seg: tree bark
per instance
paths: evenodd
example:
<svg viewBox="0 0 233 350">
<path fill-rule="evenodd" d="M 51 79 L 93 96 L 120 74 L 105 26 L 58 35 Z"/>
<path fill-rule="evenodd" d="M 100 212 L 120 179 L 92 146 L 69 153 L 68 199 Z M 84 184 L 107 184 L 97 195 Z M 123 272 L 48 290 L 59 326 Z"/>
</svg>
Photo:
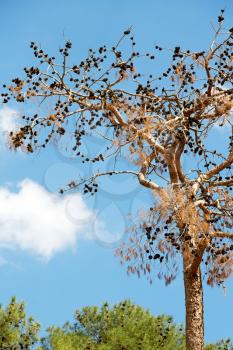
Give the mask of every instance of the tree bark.
<svg viewBox="0 0 233 350">
<path fill-rule="evenodd" d="M 203 294 L 201 273 L 200 266 L 197 270 L 195 274 L 190 274 L 190 271 L 185 269 L 184 265 L 184 280 L 185 296 L 186 318 L 186 350 L 204 350 L 204 331 L 203 308 Z"/>
</svg>

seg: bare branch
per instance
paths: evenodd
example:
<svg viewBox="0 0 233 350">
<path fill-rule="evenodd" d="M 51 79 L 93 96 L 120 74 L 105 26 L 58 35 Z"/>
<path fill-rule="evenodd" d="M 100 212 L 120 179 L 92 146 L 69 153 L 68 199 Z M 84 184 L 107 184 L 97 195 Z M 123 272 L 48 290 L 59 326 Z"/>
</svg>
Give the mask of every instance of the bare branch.
<svg viewBox="0 0 233 350">
<path fill-rule="evenodd" d="M 233 240 L 233 233 L 229 233 L 220 231 L 216 231 L 212 233 L 211 232 L 211 237 L 214 238 L 227 238 Z"/>
</svg>

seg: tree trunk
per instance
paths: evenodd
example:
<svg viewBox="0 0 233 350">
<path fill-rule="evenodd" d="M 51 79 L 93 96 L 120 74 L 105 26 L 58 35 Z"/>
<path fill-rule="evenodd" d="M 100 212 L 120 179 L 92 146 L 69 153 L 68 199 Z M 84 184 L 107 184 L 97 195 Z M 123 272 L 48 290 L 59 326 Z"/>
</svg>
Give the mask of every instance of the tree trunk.
<svg viewBox="0 0 233 350">
<path fill-rule="evenodd" d="M 184 280 L 185 296 L 186 318 L 186 350 L 204 350 L 204 331 L 203 308 L 203 293 L 202 284 L 201 273 L 200 266 L 197 271 L 194 275 L 190 275 L 189 271 L 185 271 L 185 265 L 184 267 Z"/>
</svg>

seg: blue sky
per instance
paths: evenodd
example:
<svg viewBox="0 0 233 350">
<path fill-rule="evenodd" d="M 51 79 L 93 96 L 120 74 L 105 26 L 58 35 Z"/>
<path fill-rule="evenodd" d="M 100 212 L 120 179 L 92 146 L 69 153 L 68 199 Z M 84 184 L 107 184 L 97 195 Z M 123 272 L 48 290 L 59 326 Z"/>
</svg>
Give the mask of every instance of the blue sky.
<svg viewBox="0 0 233 350">
<path fill-rule="evenodd" d="M 8 203 L 13 213 L 17 213 L 19 206 L 24 206 L 24 221 L 31 215 L 39 227 L 30 226 L 35 232 L 33 243 L 28 237 L 17 245 L 12 240 L 20 240 L 20 229 L 27 236 L 28 232 L 18 219 L 15 221 L 18 234 L 13 235 L 10 242 L 5 236 L 4 247 L 0 251 L 0 302 L 7 303 L 12 295 L 16 295 L 18 299 L 27 301 L 27 311 L 40 321 L 44 328 L 51 324 L 62 324 L 73 316 L 74 310 L 85 305 L 99 305 L 106 300 L 113 304 L 127 297 L 156 314 L 164 313 L 173 315 L 177 322 L 184 322 L 184 295 L 181 275 L 170 287 L 165 287 L 162 281 L 155 280 L 151 287 L 144 279 L 139 280 L 135 277 L 127 277 L 125 270 L 114 256 L 115 242 L 123 238 L 117 234 L 123 231 L 126 212 L 150 201 L 149 194 L 141 190 L 131 179 L 121 188 L 115 185 L 109 193 L 111 183 L 102 188 L 102 194 L 94 200 L 87 201 L 85 207 L 80 197 L 72 197 L 67 204 L 55 200 L 47 191 L 53 192 L 63 185 L 78 172 L 82 172 L 82 164 L 66 155 L 62 145 L 35 156 L 9 152 L 1 140 L 0 153 L 0 185 L 1 213 L 5 210 L 4 203 Z M 164 47 L 171 47 L 179 44 L 186 48 L 203 50 L 209 44 L 212 32 L 211 25 L 215 20 L 221 8 L 226 9 L 226 26 L 232 27 L 233 3 L 229 0 L 198 0 L 194 1 L 174 0 L 132 0 L 122 1 L 101 0 L 95 1 L 65 0 L 43 0 L 39 1 L 13 0 L 0 0 L 0 32 L 1 48 L 0 63 L 1 71 L 0 80 L 1 84 L 20 74 L 24 66 L 33 65 L 33 57 L 29 45 L 30 41 L 36 41 L 52 54 L 56 54 L 59 47 L 68 39 L 73 42 L 73 57 L 85 57 L 88 48 L 106 44 L 112 45 L 120 36 L 123 30 L 132 25 L 138 45 L 141 49 L 150 50 L 156 42 Z M 205 295 L 206 341 L 212 341 L 229 336 L 233 338 L 233 332 L 231 319 L 233 303 L 233 283 L 229 280 L 226 297 L 221 289 L 215 289 L 205 286 Z M 61 228 L 52 223 L 50 227 L 53 240 L 49 241 L 47 233 L 43 236 L 41 232 L 46 223 L 45 217 L 50 207 L 54 208 L 52 215 L 63 220 L 63 203 L 69 220 L 64 223 L 70 236 L 68 241 L 64 239 L 61 231 L 59 238 L 55 233 Z M 88 236 L 93 227 L 82 226 L 78 228 L 78 216 L 99 209 L 99 219 L 106 224 L 112 234 L 104 237 L 103 232 L 94 228 L 95 236 Z M 37 212 L 33 211 L 28 201 L 28 196 L 33 199 Z M 24 107 L 11 105 L 11 109 L 18 108 L 19 113 L 23 113 Z M 12 230 L 13 226 L 9 228 L 0 220 L 1 229 Z M 2 111 L 0 105 L 0 117 L 4 114 L 12 114 L 10 110 Z M 77 214 L 74 208 L 76 203 L 81 211 Z M 21 193 L 19 197 L 13 197 L 15 192 Z M 16 186 L 21 182 L 21 188 Z"/>
</svg>

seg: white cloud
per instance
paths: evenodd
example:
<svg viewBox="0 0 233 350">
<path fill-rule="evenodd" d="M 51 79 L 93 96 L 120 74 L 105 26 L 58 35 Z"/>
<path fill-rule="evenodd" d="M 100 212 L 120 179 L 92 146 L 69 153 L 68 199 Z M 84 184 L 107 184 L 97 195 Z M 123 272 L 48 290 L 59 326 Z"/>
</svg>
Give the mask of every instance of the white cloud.
<svg viewBox="0 0 233 350">
<path fill-rule="evenodd" d="M 13 192 L 8 188 L 0 187 L 0 248 L 13 249 L 21 249 L 48 261 L 58 252 L 62 251 L 68 248 L 75 248 L 76 244 L 78 238 L 90 239 L 91 235 L 88 232 L 88 228 L 95 218 L 94 214 L 85 204 L 80 194 L 71 194 L 66 197 L 61 197 L 51 193 L 46 190 L 41 186 L 31 180 L 27 179 L 18 184 L 19 191 L 17 193 Z M 76 211 L 76 220 L 72 221 L 67 214 L 67 200 L 71 200 Z"/>
<path fill-rule="evenodd" d="M 0 109 L 0 133 L 4 135 L 8 135 L 10 131 L 14 131 L 17 127 L 20 115 L 19 112 L 13 109 L 6 106 L 4 106 L 4 107 Z"/>
<path fill-rule="evenodd" d="M 9 106 L 5 106 L 1 108 L 0 109 L 0 150 L 2 151 L 9 147 L 9 133 L 10 131 L 14 131 L 19 127 L 20 123 L 20 114 L 17 110 L 7 107 Z"/>
</svg>

